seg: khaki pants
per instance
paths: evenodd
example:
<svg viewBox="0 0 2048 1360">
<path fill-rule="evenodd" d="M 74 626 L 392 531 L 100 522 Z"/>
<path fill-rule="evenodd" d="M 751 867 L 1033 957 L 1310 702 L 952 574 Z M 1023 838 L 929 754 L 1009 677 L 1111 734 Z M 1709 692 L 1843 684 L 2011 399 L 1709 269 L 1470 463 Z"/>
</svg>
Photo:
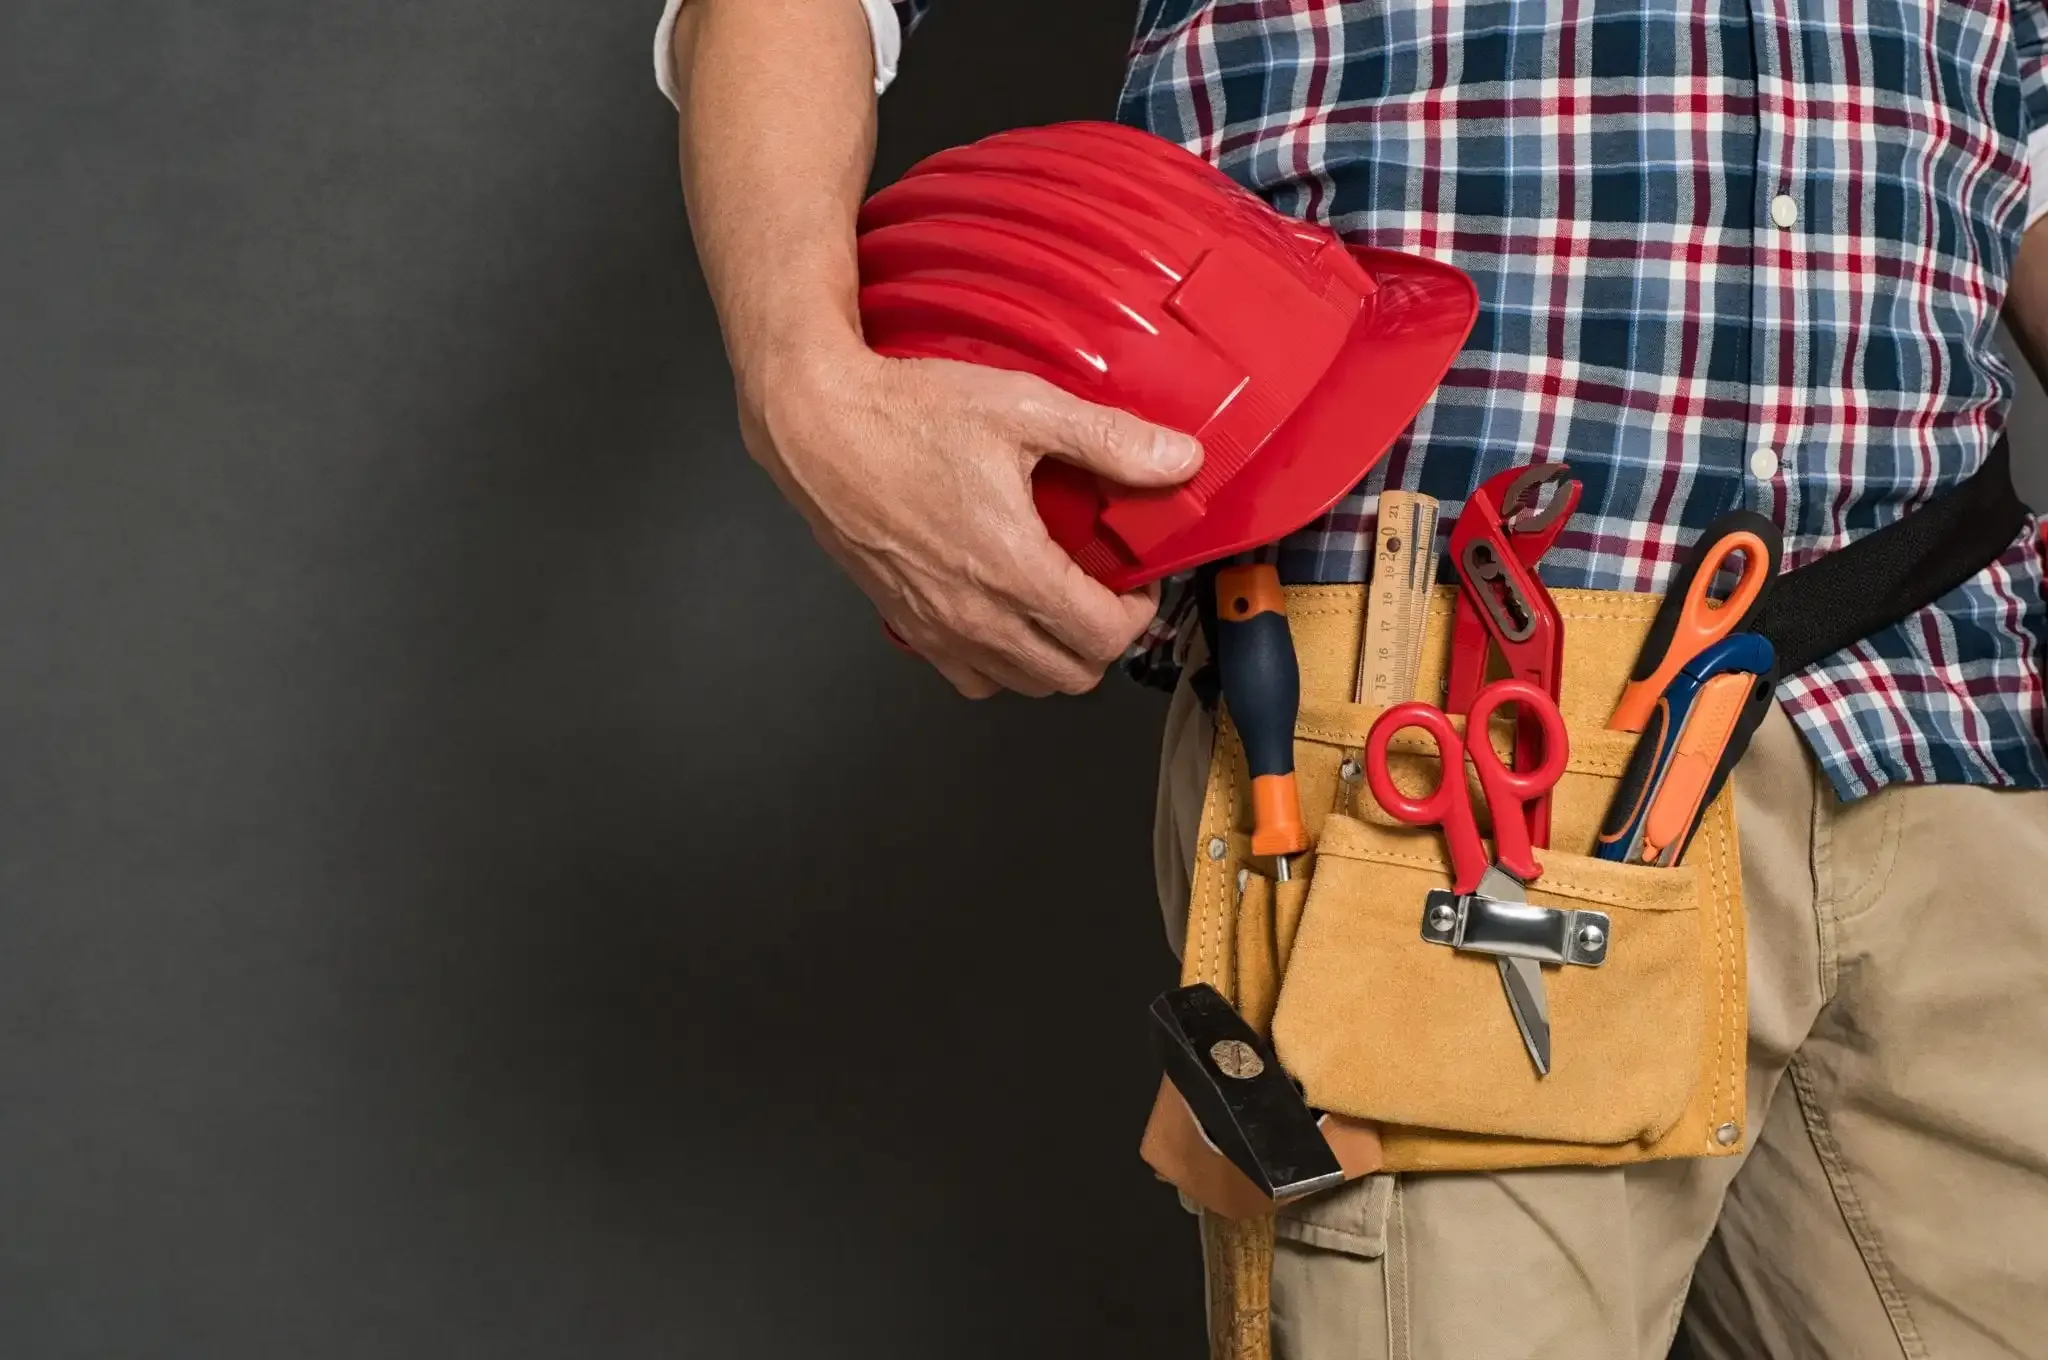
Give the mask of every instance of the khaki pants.
<svg viewBox="0 0 2048 1360">
<path fill-rule="evenodd" d="M 1847 806 L 1836 800 L 1788 719 L 1774 712 L 1736 773 L 1748 920 L 1750 1149 L 1745 1156 L 1583 1169 L 1371 1177 L 1282 1212 L 1272 1288 L 1274 1354 L 1283 1360 L 1663 1360 L 1682 1316 L 1701 1360 L 2048 1357 L 2048 794 L 1955 786 L 1893 787 Z M 1184 687 L 1168 719 L 1156 842 L 1169 934 L 1178 946 L 1212 730 Z"/>
</svg>

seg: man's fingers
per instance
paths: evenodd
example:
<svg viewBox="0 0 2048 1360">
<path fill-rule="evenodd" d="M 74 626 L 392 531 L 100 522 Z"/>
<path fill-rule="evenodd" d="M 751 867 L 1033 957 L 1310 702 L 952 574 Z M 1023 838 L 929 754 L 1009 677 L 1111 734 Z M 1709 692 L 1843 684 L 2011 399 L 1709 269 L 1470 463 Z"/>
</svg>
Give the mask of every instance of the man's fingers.
<svg viewBox="0 0 2048 1360">
<path fill-rule="evenodd" d="M 987 617 L 960 630 L 919 629 L 923 642 L 914 649 L 928 660 L 965 695 L 971 698 L 986 697 L 996 689 L 1005 689 L 1030 697 L 1084 692 L 1099 683 L 1103 667 L 1076 655 L 1024 616 L 992 613 Z"/>
<path fill-rule="evenodd" d="M 1015 614 L 987 637 L 975 639 L 979 647 L 972 655 L 976 666 L 1008 688 L 1031 697 L 1044 697 L 1054 693 L 1082 693 L 1094 688 L 1100 680 L 1104 666 L 1076 653 L 1027 617 Z"/>
<path fill-rule="evenodd" d="M 1139 487 L 1169 486 L 1184 482 L 1198 471 L 1203 455 L 1199 444 L 1192 436 L 1146 422 L 1128 412 L 1075 398 L 1048 383 L 1033 379 L 1018 383 L 1019 397 L 1017 408 L 1028 448 L 1097 473 L 1119 483 Z"/>
<path fill-rule="evenodd" d="M 925 659 L 965 698 L 977 700 L 993 697 L 1002 687 L 970 665 L 948 657 L 927 655 Z"/>
<path fill-rule="evenodd" d="M 1020 602 L 1034 621 L 1059 643 L 1095 667 L 1097 672 L 1119 658 L 1154 617 L 1156 592 L 1148 590 L 1117 595 L 1083 571 L 1059 546 L 1047 539 L 1026 577 L 1038 585 L 1029 598 Z"/>
</svg>

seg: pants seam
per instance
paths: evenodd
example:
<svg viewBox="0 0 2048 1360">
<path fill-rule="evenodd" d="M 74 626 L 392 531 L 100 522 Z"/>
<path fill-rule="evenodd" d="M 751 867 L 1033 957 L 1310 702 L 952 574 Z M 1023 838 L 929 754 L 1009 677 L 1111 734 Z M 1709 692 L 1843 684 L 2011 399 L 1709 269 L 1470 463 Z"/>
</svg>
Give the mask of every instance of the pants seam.
<svg viewBox="0 0 2048 1360">
<path fill-rule="evenodd" d="M 1811 831 L 1814 902 L 1819 991 L 1823 1004 L 1834 1000 L 1838 982 L 1834 911 L 1836 903 L 1833 866 L 1833 829 L 1830 813 L 1833 802 L 1831 791 L 1823 786 L 1817 768 L 1809 767 L 1809 778 L 1813 786 Z"/>
<path fill-rule="evenodd" d="M 1386 1303 L 1388 1360 L 1411 1360 L 1409 1274 L 1403 1179 L 1398 1175 L 1393 1178 L 1387 1224 L 1387 1240 L 1383 1258 L 1382 1285 Z"/>
<path fill-rule="evenodd" d="M 1845 1160 L 1821 1105 L 1808 1061 L 1796 1055 L 1787 1069 L 1810 1140 L 1829 1183 L 1842 1218 L 1884 1308 L 1903 1357 L 1907 1360 L 1927 1360 L 1929 1352 L 1913 1321 L 1907 1301 L 1895 1281 L 1878 1232 L 1856 1190 Z"/>
</svg>

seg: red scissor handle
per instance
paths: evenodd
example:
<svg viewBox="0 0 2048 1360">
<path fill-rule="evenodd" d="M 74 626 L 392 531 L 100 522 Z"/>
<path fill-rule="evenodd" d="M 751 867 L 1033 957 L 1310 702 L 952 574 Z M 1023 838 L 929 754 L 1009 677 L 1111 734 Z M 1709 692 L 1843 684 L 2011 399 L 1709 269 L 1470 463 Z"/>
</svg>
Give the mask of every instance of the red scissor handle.
<svg viewBox="0 0 2048 1360">
<path fill-rule="evenodd" d="M 1532 850 L 1533 812 L 1561 778 L 1569 758 L 1568 736 L 1557 702 L 1547 691 L 1525 680 L 1509 679 L 1493 683 L 1481 691 L 1469 714 L 1466 732 L 1479 734 L 1468 742 L 1468 751 L 1492 815 L 1495 843 L 1494 862 L 1524 882 L 1534 881 L 1541 872 Z M 1494 712 L 1512 702 L 1518 709 L 1517 769 L 1502 764 L 1487 734 Z M 1540 734 L 1541 759 L 1529 759 L 1527 737 L 1532 728 Z"/>
<path fill-rule="evenodd" d="M 1464 775 L 1465 745 L 1443 710 L 1419 701 L 1408 701 L 1386 709 L 1370 728 L 1364 750 L 1367 782 L 1380 805 L 1397 820 L 1412 826 L 1440 825 L 1448 845 L 1456 891 L 1472 892 L 1490 863 L 1477 828 Z M 1400 731 L 1416 727 L 1432 736 L 1443 768 L 1436 787 L 1424 798 L 1411 797 L 1394 784 L 1389 766 L 1389 744 Z"/>
<path fill-rule="evenodd" d="M 1440 825 L 1448 843 L 1456 892 L 1473 892 L 1492 863 L 1526 883 L 1541 874 L 1531 844 L 1529 806 L 1543 798 L 1561 777 L 1569 757 L 1568 739 L 1561 715 L 1552 697 L 1529 681 L 1508 678 L 1481 689 L 1468 715 L 1463 738 L 1442 710 L 1416 700 L 1394 706 L 1382 714 L 1369 731 L 1365 749 L 1366 777 L 1376 799 L 1395 819 L 1413 826 Z M 1390 741 L 1406 728 L 1419 728 L 1434 739 L 1443 769 L 1438 783 L 1426 798 L 1411 797 L 1394 784 L 1388 762 Z M 1487 729 L 1495 712 L 1510 702 L 1541 735 L 1541 758 L 1520 771 L 1507 768 L 1494 750 Z M 1463 767 L 1469 758 L 1491 813 L 1496 846 L 1490 859 L 1479 834 Z"/>
</svg>

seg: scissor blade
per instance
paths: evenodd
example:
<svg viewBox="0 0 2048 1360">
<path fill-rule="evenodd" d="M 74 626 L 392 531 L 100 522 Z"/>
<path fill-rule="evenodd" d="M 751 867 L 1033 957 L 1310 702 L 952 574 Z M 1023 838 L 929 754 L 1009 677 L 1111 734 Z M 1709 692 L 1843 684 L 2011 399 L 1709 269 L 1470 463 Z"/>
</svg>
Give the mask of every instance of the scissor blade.
<svg viewBox="0 0 2048 1360">
<path fill-rule="evenodd" d="M 1476 894 L 1500 902 L 1526 902 L 1526 889 L 1523 883 L 1503 870 L 1496 864 L 1490 864 L 1479 881 L 1475 890 Z"/>
<path fill-rule="evenodd" d="M 1497 964 L 1512 1015 L 1539 1076 L 1547 1076 L 1550 1064 L 1551 1031 L 1540 965 L 1532 959 L 1498 956 Z"/>
</svg>

